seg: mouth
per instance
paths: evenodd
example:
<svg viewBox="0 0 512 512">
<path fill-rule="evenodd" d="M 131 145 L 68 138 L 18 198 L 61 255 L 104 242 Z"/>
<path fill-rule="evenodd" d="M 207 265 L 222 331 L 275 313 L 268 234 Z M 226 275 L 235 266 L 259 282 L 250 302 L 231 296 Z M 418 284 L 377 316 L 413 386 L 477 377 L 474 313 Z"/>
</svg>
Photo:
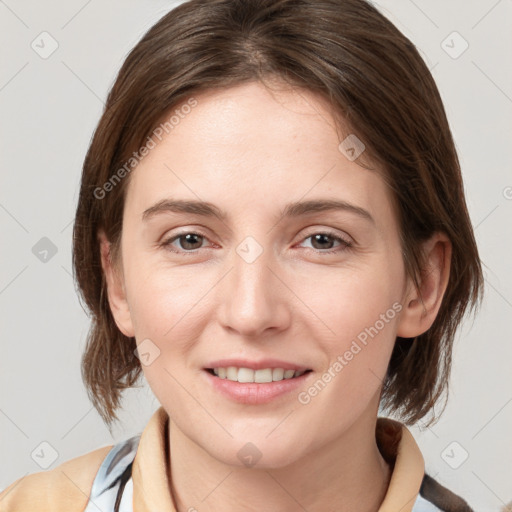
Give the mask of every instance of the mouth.
<svg viewBox="0 0 512 512">
<path fill-rule="evenodd" d="M 245 367 L 225 366 L 216 366 L 208 368 L 204 368 L 203 373 L 206 383 L 214 392 L 234 402 L 245 405 L 259 405 L 268 404 L 278 399 L 284 401 L 292 400 L 300 388 L 306 384 L 314 370 L 302 368 L 262 367 L 255 369 Z"/>
<path fill-rule="evenodd" d="M 312 369 L 298 370 L 279 368 L 263 368 L 255 370 L 250 368 L 230 366 L 226 367 L 204 368 L 212 376 L 228 381 L 242 383 L 252 383 L 261 384 L 284 381 L 298 378 L 305 374 L 312 372 Z"/>
</svg>

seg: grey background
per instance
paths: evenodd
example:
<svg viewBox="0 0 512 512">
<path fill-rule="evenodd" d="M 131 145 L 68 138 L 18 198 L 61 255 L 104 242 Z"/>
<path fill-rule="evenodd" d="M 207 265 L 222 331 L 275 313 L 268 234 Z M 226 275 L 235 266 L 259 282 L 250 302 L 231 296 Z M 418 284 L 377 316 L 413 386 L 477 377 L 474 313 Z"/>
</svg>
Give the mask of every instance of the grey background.
<svg viewBox="0 0 512 512">
<path fill-rule="evenodd" d="M 126 54 L 152 24 L 179 2 L 158 0 L 94 0 L 42 1 L 0 0 L 0 37 L 3 59 L 0 72 L 1 152 L 0 219 L 0 319 L 2 355 L 0 367 L 0 489 L 28 473 L 50 469 L 71 458 L 118 441 L 141 431 L 158 404 L 147 384 L 126 393 L 121 419 L 111 436 L 87 398 L 80 376 L 80 361 L 89 322 L 78 301 L 71 275 L 71 235 L 82 161 L 108 91 Z M 424 454 L 427 471 L 449 488 L 463 496 L 477 511 L 497 511 L 512 498 L 512 418 L 511 345 L 512 283 L 511 275 L 512 161 L 512 0 L 434 0 L 381 0 L 375 4 L 417 45 L 432 71 L 442 95 L 462 163 L 469 208 L 485 268 L 486 298 L 478 316 L 465 322 L 456 341 L 450 401 L 439 423 L 428 429 L 420 425 L 410 428 Z M 30 45 L 39 45 L 39 52 L 51 49 L 52 40 L 41 32 L 47 31 L 59 46 L 53 54 L 43 59 Z M 465 40 L 470 45 L 460 56 Z"/>
</svg>

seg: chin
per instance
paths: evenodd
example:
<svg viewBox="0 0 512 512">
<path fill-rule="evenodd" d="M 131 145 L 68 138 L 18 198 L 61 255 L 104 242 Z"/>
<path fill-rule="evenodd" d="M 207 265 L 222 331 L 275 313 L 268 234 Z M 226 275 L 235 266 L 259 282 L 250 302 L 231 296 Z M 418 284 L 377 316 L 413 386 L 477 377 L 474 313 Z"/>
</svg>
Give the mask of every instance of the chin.
<svg viewBox="0 0 512 512">
<path fill-rule="evenodd" d="M 209 452 L 213 457 L 222 463 L 240 468 L 255 469 L 276 469 L 285 467 L 296 462 L 301 455 L 297 450 L 297 445 L 301 445 L 298 439 L 294 441 L 292 437 L 287 436 L 289 442 L 284 444 L 282 440 L 275 440 L 263 439 L 259 441 L 256 439 L 252 441 L 248 438 L 237 438 L 230 441 L 228 446 L 219 446 L 220 450 L 218 453 Z"/>
</svg>

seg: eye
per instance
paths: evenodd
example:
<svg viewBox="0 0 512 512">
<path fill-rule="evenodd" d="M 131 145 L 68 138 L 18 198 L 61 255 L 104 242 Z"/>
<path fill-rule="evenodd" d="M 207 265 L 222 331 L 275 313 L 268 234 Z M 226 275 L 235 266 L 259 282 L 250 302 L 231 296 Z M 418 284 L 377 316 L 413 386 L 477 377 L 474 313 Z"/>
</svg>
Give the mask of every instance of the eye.
<svg viewBox="0 0 512 512">
<path fill-rule="evenodd" d="M 317 250 L 322 254 L 330 254 L 334 253 L 341 252 L 352 246 L 352 242 L 340 236 L 335 233 L 327 231 L 328 232 L 323 232 L 313 233 L 305 238 L 304 241 L 310 239 L 312 240 L 312 249 Z M 333 241 L 339 242 L 338 247 L 333 250 L 324 250 L 329 249 L 333 246 Z"/>
<path fill-rule="evenodd" d="M 312 240 L 312 249 L 322 254 L 329 254 L 341 252 L 352 246 L 352 242 L 340 236 L 333 232 L 325 231 L 309 234 L 303 241 L 310 239 Z M 170 237 L 162 242 L 161 246 L 166 248 L 172 252 L 180 254 L 184 254 L 188 253 L 193 254 L 203 247 L 203 242 L 208 240 L 205 235 L 195 232 L 186 232 Z M 337 248 L 330 250 L 333 246 L 333 242 L 338 242 Z"/>
<path fill-rule="evenodd" d="M 185 232 L 172 237 L 162 242 L 161 246 L 168 248 L 171 252 L 180 253 L 192 253 L 201 248 L 203 240 L 204 241 L 208 239 L 205 236 L 199 233 L 193 232 Z M 173 242 L 178 242 L 182 250 L 175 250 L 176 246 Z"/>
</svg>

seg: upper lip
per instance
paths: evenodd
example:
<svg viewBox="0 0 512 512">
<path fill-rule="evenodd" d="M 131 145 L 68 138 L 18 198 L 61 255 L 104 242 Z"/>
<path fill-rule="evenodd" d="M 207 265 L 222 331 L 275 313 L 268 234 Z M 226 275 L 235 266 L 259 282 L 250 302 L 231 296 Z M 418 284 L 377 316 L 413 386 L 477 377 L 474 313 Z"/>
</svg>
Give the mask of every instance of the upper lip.
<svg viewBox="0 0 512 512">
<path fill-rule="evenodd" d="M 242 368 L 247 368 L 255 370 L 270 368 L 281 368 L 285 370 L 305 371 L 311 368 L 295 363 L 274 359 L 263 359 L 256 361 L 252 361 L 245 359 L 237 359 L 232 358 L 228 359 L 220 359 L 207 363 L 205 368 L 208 369 L 233 367 Z"/>
</svg>

